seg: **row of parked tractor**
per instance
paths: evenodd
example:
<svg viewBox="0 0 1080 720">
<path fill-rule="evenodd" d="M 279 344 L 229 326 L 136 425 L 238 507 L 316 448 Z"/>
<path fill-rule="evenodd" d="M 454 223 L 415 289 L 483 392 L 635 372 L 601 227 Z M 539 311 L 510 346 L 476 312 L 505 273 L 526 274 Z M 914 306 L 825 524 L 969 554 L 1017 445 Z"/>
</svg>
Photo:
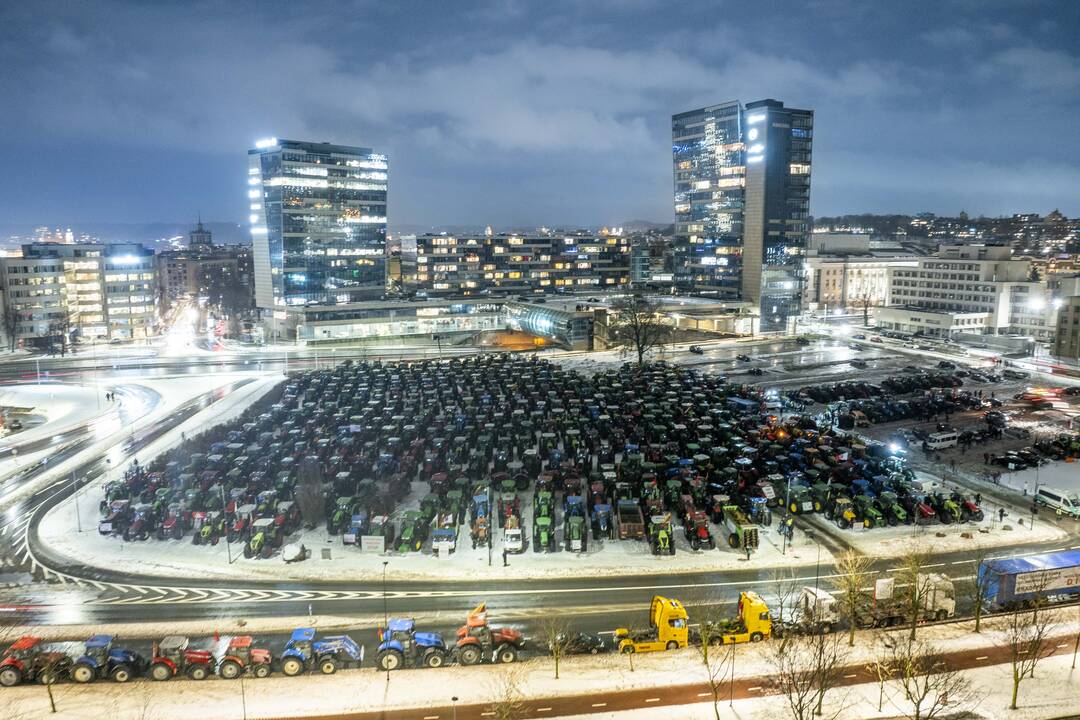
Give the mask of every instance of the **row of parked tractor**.
<svg viewBox="0 0 1080 720">
<path fill-rule="evenodd" d="M 926 372 L 917 374 L 892 376 L 886 378 L 877 384 L 866 381 L 848 381 L 809 386 L 787 393 L 790 399 L 801 403 L 812 402 L 827 404 L 842 400 L 854 400 L 905 395 L 922 391 L 960 388 L 964 381 L 950 373 L 936 372 Z"/>
<path fill-rule="evenodd" d="M 148 657 L 119 643 L 113 635 L 93 635 L 74 654 L 51 648 L 37 637 L 25 636 L 12 643 L 0 658 L 0 685 L 10 687 L 27 681 L 48 684 L 68 680 L 83 684 L 106 679 L 122 684 L 141 677 L 163 682 L 179 676 L 201 681 L 215 675 L 227 680 L 248 676 L 262 679 L 277 671 L 289 677 L 309 673 L 334 674 L 337 670 L 360 667 L 365 657 L 364 646 L 348 635 L 319 636 L 313 627 L 296 628 L 278 653 L 259 645 L 252 636 L 233 636 L 225 642 L 209 639 L 197 644 L 187 637 L 172 634 L 154 643 Z M 525 637 L 515 628 L 488 625 L 486 607 L 481 605 L 468 614 L 465 624 L 457 629 L 455 642 L 447 642 L 439 633 L 418 631 L 412 618 L 394 618 L 377 631 L 375 667 L 387 671 L 408 667 L 438 668 L 453 662 L 463 665 L 516 662 L 525 645 Z"/>
</svg>

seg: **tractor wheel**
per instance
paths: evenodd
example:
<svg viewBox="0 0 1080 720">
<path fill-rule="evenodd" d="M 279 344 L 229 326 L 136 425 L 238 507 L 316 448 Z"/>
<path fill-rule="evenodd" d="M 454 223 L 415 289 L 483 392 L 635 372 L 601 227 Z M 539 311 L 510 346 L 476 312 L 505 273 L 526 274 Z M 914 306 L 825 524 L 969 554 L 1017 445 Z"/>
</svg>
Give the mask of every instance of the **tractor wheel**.
<svg viewBox="0 0 1080 720">
<path fill-rule="evenodd" d="M 444 666 L 447 660 L 445 652 L 440 649 L 432 648 L 425 653 L 423 660 L 425 666 L 429 668 L 439 668 Z"/>
<path fill-rule="evenodd" d="M 37 675 L 37 682 L 43 685 L 52 685 L 56 683 L 59 678 L 59 674 L 51 670 L 45 670 Z"/>
<path fill-rule="evenodd" d="M 794 502 L 792 502 L 789 507 L 789 510 L 791 514 L 797 514 L 798 512 L 798 504 Z"/>
<path fill-rule="evenodd" d="M 254 666 L 253 673 L 256 678 L 262 679 L 268 677 L 271 673 L 271 667 L 269 663 L 261 663 Z"/>
<path fill-rule="evenodd" d="M 178 523 L 172 530 L 171 534 L 172 538 L 178 540 L 182 538 L 183 533 L 183 529 Z"/>
<path fill-rule="evenodd" d="M 865 529 L 869 529 L 873 527 L 873 521 L 869 518 L 864 518 L 863 523 L 862 523 Z"/>
<path fill-rule="evenodd" d="M 635 649 L 633 644 L 626 644 L 621 650 L 621 654 L 631 654 L 635 653 Z"/>
<path fill-rule="evenodd" d="M 822 510 L 822 503 L 819 501 L 814 501 L 813 505 L 815 513 L 816 512 L 821 512 Z"/>
<path fill-rule="evenodd" d="M 975 522 L 982 522 L 984 518 L 984 513 L 980 510 L 972 515 L 972 520 Z"/>
<path fill-rule="evenodd" d="M 119 664 L 112 669 L 111 678 L 115 683 L 125 683 L 131 680 L 132 676 L 132 669 L 126 664 Z"/>
<path fill-rule="evenodd" d="M 191 666 L 188 670 L 188 675 L 191 680 L 200 681 L 206 679 L 210 674 L 210 668 L 205 664 L 199 663 Z"/>
<path fill-rule="evenodd" d="M 11 687 L 17 685 L 22 682 L 22 672 L 16 666 L 6 666 L 0 670 L 0 685 L 7 687 Z"/>
<path fill-rule="evenodd" d="M 324 657 L 319 662 L 319 668 L 321 673 L 325 675 L 330 675 L 335 673 L 337 669 L 337 663 L 335 659 L 331 657 Z"/>
<path fill-rule="evenodd" d="M 970 513 L 967 510 L 961 511 L 960 520 L 961 523 L 966 523 L 970 521 L 971 517 Z"/>
<path fill-rule="evenodd" d="M 755 643 L 761 641 L 764 637 L 761 632 L 755 632 L 750 635 L 750 641 Z"/>
<path fill-rule="evenodd" d="M 700 542 L 697 537 L 693 537 L 690 543 L 691 547 L 694 551 L 698 551 L 700 548 Z"/>
<path fill-rule="evenodd" d="M 201 536 L 199 533 L 195 533 L 192 538 L 192 544 L 197 546 L 201 544 Z"/>
<path fill-rule="evenodd" d="M 739 539 L 737 534 L 731 533 L 728 537 L 728 543 L 731 548 L 736 549 L 739 547 Z"/>
<path fill-rule="evenodd" d="M 677 641 L 672 640 L 667 642 L 666 646 L 666 650 L 671 650 L 678 649 L 679 645 Z"/>
<path fill-rule="evenodd" d="M 943 620 L 947 619 L 948 615 L 946 609 L 939 609 L 935 615 L 935 619 L 939 621 L 943 621 Z"/>
<path fill-rule="evenodd" d="M 825 622 L 820 625 L 820 632 L 823 634 L 829 634 L 832 632 L 832 628 L 831 623 Z"/>
<path fill-rule="evenodd" d="M 466 645 L 459 653 L 459 658 L 462 665 L 475 665 L 480 663 L 482 657 L 480 649 L 474 645 Z"/>
<path fill-rule="evenodd" d="M 219 676 L 225 679 L 234 679 L 240 676 L 243 669 L 240 664 L 232 660 L 226 660 L 218 667 L 218 672 Z"/>
<path fill-rule="evenodd" d="M 261 549 L 260 556 L 261 558 L 266 559 L 272 557 L 273 549 L 270 543 L 265 543 Z"/>
<path fill-rule="evenodd" d="M 96 678 L 96 669 L 87 663 L 81 662 L 75 664 L 71 672 L 71 678 L 78 683 L 90 683 Z"/>
<path fill-rule="evenodd" d="M 894 527 L 898 525 L 898 520 L 895 515 L 891 514 L 887 516 L 887 523 L 889 527 Z"/>
<path fill-rule="evenodd" d="M 287 676 L 295 676 L 300 674 L 304 668 L 302 661 L 294 657 L 289 657 L 282 661 L 282 672 Z"/>
<path fill-rule="evenodd" d="M 249 559 L 253 557 L 253 553 L 250 544 L 245 544 L 243 552 L 244 559 Z"/>
<path fill-rule="evenodd" d="M 399 669 L 403 663 L 403 657 L 401 653 L 392 649 L 387 649 L 380 652 L 377 657 L 376 661 L 379 668 L 384 671 L 390 671 Z"/>
<path fill-rule="evenodd" d="M 839 528 L 843 530 L 849 529 L 851 526 L 851 522 L 845 517 L 842 515 L 836 518 L 836 523 Z"/>
<path fill-rule="evenodd" d="M 952 516 L 946 513 L 940 513 L 939 516 L 940 522 L 943 524 L 952 524 Z"/>
<path fill-rule="evenodd" d="M 163 662 L 159 662 L 152 665 L 150 669 L 150 677 L 156 681 L 166 681 L 172 678 L 173 674 L 172 670 L 169 665 Z"/>
<path fill-rule="evenodd" d="M 512 663 L 518 660 L 518 649 L 511 645 L 504 645 L 498 649 L 495 655 L 496 661 L 501 664 L 505 664 Z"/>
<path fill-rule="evenodd" d="M 834 515 L 833 509 L 834 508 L 830 507 L 825 510 L 825 515 L 826 519 L 831 520 L 832 520 Z"/>
</svg>

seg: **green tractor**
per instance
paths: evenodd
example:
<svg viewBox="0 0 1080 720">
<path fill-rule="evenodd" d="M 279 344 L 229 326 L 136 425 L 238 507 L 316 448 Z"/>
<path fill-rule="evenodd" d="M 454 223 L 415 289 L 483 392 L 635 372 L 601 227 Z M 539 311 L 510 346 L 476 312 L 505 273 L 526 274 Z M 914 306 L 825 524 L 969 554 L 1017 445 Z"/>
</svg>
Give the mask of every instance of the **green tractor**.
<svg viewBox="0 0 1080 720">
<path fill-rule="evenodd" d="M 963 519 L 963 514 L 961 506 L 952 497 L 939 493 L 935 493 L 927 498 L 931 506 L 936 512 L 941 523 L 944 524 L 961 523 Z"/>
<path fill-rule="evenodd" d="M 430 493 L 423 497 L 421 500 L 419 513 L 424 522 L 430 524 L 436 515 L 442 502 L 438 494 Z"/>
<path fill-rule="evenodd" d="M 446 512 L 453 513 L 458 524 L 463 523 L 465 518 L 465 510 L 464 495 L 460 489 L 455 489 L 447 492 L 443 506 Z"/>
<path fill-rule="evenodd" d="M 534 502 L 534 514 L 536 518 L 546 517 L 550 519 L 554 519 L 554 502 L 553 495 L 551 491 L 544 490 L 537 493 Z"/>
<path fill-rule="evenodd" d="M 856 521 L 861 521 L 865 528 L 880 527 L 884 527 L 887 523 L 886 517 L 876 506 L 875 498 L 867 495 L 858 495 L 853 499 L 856 515 Z"/>
<path fill-rule="evenodd" d="M 405 512 L 402 523 L 402 531 L 397 544 L 397 551 L 401 553 L 419 552 L 426 538 L 427 523 L 424 522 L 422 515 L 419 511 L 411 510 Z"/>
<path fill-rule="evenodd" d="M 648 536 L 651 550 L 654 555 L 675 555 L 674 538 L 669 516 L 665 515 L 649 517 Z"/>
<path fill-rule="evenodd" d="M 261 518 L 253 521 L 251 535 L 244 547 L 244 557 L 249 559 L 254 557 L 269 558 L 275 548 L 281 546 L 282 535 L 280 526 L 276 526 L 273 518 Z"/>
<path fill-rule="evenodd" d="M 809 487 L 801 485 L 796 485 L 792 484 L 787 489 L 786 493 L 787 509 L 792 514 L 796 514 L 809 513 L 814 511 L 816 506 Z"/>
<path fill-rule="evenodd" d="M 564 526 L 564 538 L 567 551 L 584 553 L 587 551 L 588 533 L 588 527 L 584 517 L 579 515 L 573 515 L 565 519 Z"/>
<path fill-rule="evenodd" d="M 546 552 L 555 552 L 557 549 L 555 534 L 555 530 L 552 518 L 548 515 L 534 515 L 533 536 L 533 546 L 534 552 L 539 552 L 542 550 Z"/>
<path fill-rule="evenodd" d="M 907 523 L 909 521 L 909 517 L 906 511 L 900 503 L 896 494 L 891 491 L 883 491 L 878 498 L 878 504 L 880 508 L 885 516 L 886 521 L 889 526 L 894 526 Z"/>
<path fill-rule="evenodd" d="M 832 486 L 823 482 L 815 482 L 810 489 L 810 494 L 813 505 L 814 512 L 826 512 L 832 503 Z"/>
<path fill-rule="evenodd" d="M 336 502 L 334 507 L 327 517 L 327 533 L 330 535 L 336 535 L 344 531 L 348 526 L 354 512 L 354 498 L 351 496 L 343 496 L 337 498 Z"/>
</svg>

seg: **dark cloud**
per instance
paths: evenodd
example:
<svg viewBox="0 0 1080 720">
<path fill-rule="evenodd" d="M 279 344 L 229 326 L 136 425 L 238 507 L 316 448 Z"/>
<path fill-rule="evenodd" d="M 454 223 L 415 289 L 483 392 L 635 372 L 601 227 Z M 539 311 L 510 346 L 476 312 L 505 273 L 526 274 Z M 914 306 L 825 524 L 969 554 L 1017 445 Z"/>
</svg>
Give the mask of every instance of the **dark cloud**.
<svg viewBox="0 0 1080 720">
<path fill-rule="evenodd" d="M 1075 46 L 1080 4 L 1043 2 L 1019 6 L 1003 2 L 847 3 L 756 3 L 570 2 L 384 3 L 380 2 L 292 3 L 265 1 L 228 3 L 10 3 L 0 7 L 0 86 L 8 111 L 0 114 L 0 154 L 15 169 L 0 178 L 0 218 L 15 222 L 178 219 L 194 213 L 226 220 L 245 216 L 242 188 L 246 150 L 257 136 L 271 135 L 371 145 L 391 155 L 391 219 L 398 223 L 607 223 L 629 218 L 671 218 L 670 114 L 730 99 L 773 97 L 817 111 L 813 205 L 816 214 L 874 210 L 1002 213 L 1058 207 L 1080 216 L 1080 140 L 1073 128 L 1080 103 L 1080 53 Z"/>
</svg>

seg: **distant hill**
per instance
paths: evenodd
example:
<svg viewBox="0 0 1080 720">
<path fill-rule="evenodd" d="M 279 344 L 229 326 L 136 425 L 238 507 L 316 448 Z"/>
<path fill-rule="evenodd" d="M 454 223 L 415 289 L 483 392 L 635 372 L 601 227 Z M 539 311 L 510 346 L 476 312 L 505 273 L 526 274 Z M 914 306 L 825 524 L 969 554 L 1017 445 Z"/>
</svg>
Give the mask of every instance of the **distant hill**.
<svg viewBox="0 0 1080 720">
<path fill-rule="evenodd" d="M 47 223 L 50 228 L 71 228 L 76 238 L 85 234 L 107 243 L 124 242 L 140 242 L 150 246 L 166 242 L 169 238 L 180 237 L 186 242 L 188 233 L 193 229 L 195 223 L 161 222 L 137 223 Z M 250 244 L 250 235 L 247 224 L 216 221 L 203 221 L 204 226 L 211 230 L 214 242 L 220 244 Z M 33 242 L 35 225 L 19 224 L 8 224 L 0 222 L 0 242 L 8 246 L 22 242 Z M 13 242 L 11 236 L 18 236 L 19 241 Z"/>
</svg>

